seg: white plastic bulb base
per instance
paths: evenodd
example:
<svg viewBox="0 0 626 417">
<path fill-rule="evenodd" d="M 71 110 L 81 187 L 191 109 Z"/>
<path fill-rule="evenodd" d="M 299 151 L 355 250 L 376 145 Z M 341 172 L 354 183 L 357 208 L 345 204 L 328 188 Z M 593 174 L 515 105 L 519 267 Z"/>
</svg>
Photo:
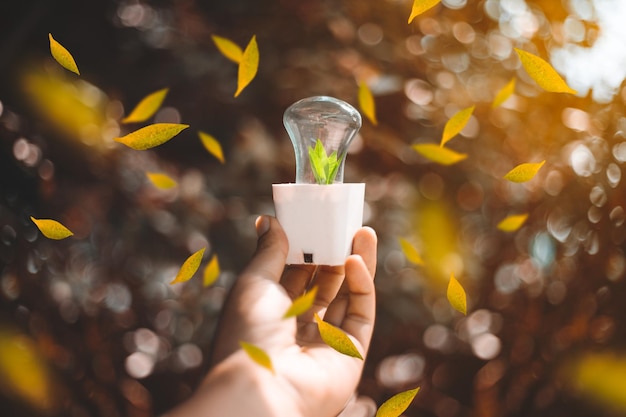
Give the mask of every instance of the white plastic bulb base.
<svg viewBox="0 0 626 417">
<path fill-rule="evenodd" d="M 346 259 L 351 253 L 354 235 L 362 225 L 365 185 L 364 183 L 322 185 L 314 184 L 273 184 L 273 196 L 277 218 L 286 233 L 289 243 L 289 251 L 286 264 L 311 264 L 335 266 L 344 264 Z"/>
</svg>

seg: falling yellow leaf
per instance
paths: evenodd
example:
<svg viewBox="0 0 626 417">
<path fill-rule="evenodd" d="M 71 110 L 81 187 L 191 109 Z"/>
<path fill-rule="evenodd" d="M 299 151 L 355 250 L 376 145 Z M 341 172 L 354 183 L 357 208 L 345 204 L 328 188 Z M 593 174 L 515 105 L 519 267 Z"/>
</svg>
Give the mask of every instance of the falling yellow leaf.
<svg viewBox="0 0 626 417">
<path fill-rule="evenodd" d="M 192 278 L 198 269 L 200 265 L 206 248 L 202 248 L 187 258 L 187 259 L 183 264 L 180 269 L 173 281 L 169 282 L 171 284 L 179 283 L 187 281 Z"/>
<path fill-rule="evenodd" d="M 208 152 L 215 157 L 223 164 L 225 161 L 222 148 L 219 142 L 212 136 L 204 132 L 200 131 L 199 130 L 198 134 L 201 141 L 203 145 Z"/>
<path fill-rule="evenodd" d="M 410 262 L 417 265 L 423 265 L 424 263 L 420 255 L 415 247 L 407 240 L 403 238 L 399 238 L 399 241 L 402 251 L 408 260 Z"/>
<path fill-rule="evenodd" d="M 78 75 L 80 75 L 78 68 L 73 57 L 67 49 L 54 39 L 50 33 L 49 34 L 50 49 L 53 57 L 61 66 L 70 71 Z"/>
<path fill-rule="evenodd" d="M 516 80 L 515 78 L 512 78 L 503 88 L 499 90 L 494 99 L 492 103 L 492 108 L 496 108 L 505 102 L 508 98 L 512 96 L 515 90 Z"/>
<path fill-rule="evenodd" d="M 471 107 L 461 110 L 454 114 L 447 122 L 444 129 L 440 145 L 442 147 L 450 140 L 455 136 L 461 132 L 468 122 L 476 106 L 471 106 Z"/>
<path fill-rule="evenodd" d="M 173 179 L 167 175 L 162 173 L 146 172 L 146 175 L 152 184 L 156 187 L 162 189 L 169 189 L 177 186 L 177 182 Z"/>
<path fill-rule="evenodd" d="M 359 83 L 358 96 L 359 105 L 365 116 L 369 119 L 372 124 L 377 125 L 375 102 L 371 91 L 368 86 L 365 82 Z"/>
<path fill-rule="evenodd" d="M 513 232 L 519 229 L 524 223 L 528 217 L 528 212 L 523 214 L 515 215 L 511 215 L 507 217 L 498 223 L 497 228 L 500 230 L 507 232 Z"/>
<path fill-rule="evenodd" d="M 315 300 L 317 292 L 318 287 L 314 285 L 314 287 L 303 295 L 295 299 L 292 304 L 282 317 L 287 318 L 298 316 L 304 313 L 309 310 L 312 306 Z"/>
<path fill-rule="evenodd" d="M 237 90 L 234 95 L 234 97 L 238 97 L 243 90 L 255 77 L 258 69 L 259 61 L 259 52 L 256 40 L 256 36 L 253 36 L 243 53 L 238 69 L 238 85 Z"/>
<path fill-rule="evenodd" d="M 515 48 L 514 48 L 519 56 L 524 68 L 531 78 L 542 88 L 546 91 L 551 92 L 576 94 L 577 92 L 568 86 L 567 84 L 550 64 L 541 58 L 528 52 Z"/>
<path fill-rule="evenodd" d="M 417 144 L 412 146 L 414 150 L 421 154 L 421 155 L 434 162 L 444 165 L 451 165 L 467 158 L 467 154 L 458 153 L 447 148 L 439 146 L 435 144 Z"/>
<path fill-rule="evenodd" d="M 212 35 L 211 37 L 216 46 L 222 55 L 228 59 L 238 64 L 240 63 L 242 59 L 243 53 L 242 49 L 236 44 L 230 40 L 216 35 Z"/>
<path fill-rule="evenodd" d="M 141 100 L 126 118 L 121 121 L 123 123 L 131 123 L 142 122 L 150 118 L 159 109 L 169 90 L 168 88 L 164 88 L 148 95 Z"/>
<path fill-rule="evenodd" d="M 467 314 L 467 307 L 466 294 L 464 289 L 452 273 L 450 279 L 447 290 L 447 296 L 448 300 L 453 308 L 465 315 Z"/>
<path fill-rule="evenodd" d="M 221 273 L 220 268 L 219 261 L 217 255 L 213 255 L 213 256 L 207 265 L 204 270 L 203 277 L 203 286 L 207 287 L 213 284 L 217 279 Z"/>
<path fill-rule="evenodd" d="M 50 219 L 36 219 L 31 216 L 30 218 L 37 227 L 45 237 L 55 240 L 59 240 L 64 239 L 73 235 L 73 232 L 57 221 Z"/>
<path fill-rule="evenodd" d="M 432 8 L 438 4 L 442 0 L 414 0 L 411 13 L 408 22 L 410 25 L 414 18 Z"/>
<path fill-rule="evenodd" d="M 538 163 L 524 163 L 517 166 L 507 173 L 503 178 L 512 182 L 521 183 L 526 182 L 530 180 L 536 175 L 540 168 L 545 164 L 545 160 Z"/>
<path fill-rule="evenodd" d="M 383 403 L 379 408 L 376 413 L 376 417 L 399 417 L 409 406 L 417 394 L 420 388 L 413 389 L 402 392 L 395 395 Z"/>
<path fill-rule="evenodd" d="M 318 328 L 322 339 L 328 346 L 345 355 L 360 359 L 362 360 L 363 358 L 351 339 L 347 335 L 347 334 L 337 327 L 322 320 L 316 312 L 314 318 L 318 325 Z"/>
<path fill-rule="evenodd" d="M 273 373 L 275 373 L 272 363 L 271 359 L 267 353 L 262 349 L 250 343 L 240 341 L 239 343 L 242 348 L 251 359 L 258 364 L 263 367 L 269 370 Z"/>
<path fill-rule="evenodd" d="M 125 136 L 116 138 L 114 140 L 136 150 L 144 150 L 152 148 L 162 144 L 168 141 L 185 129 L 190 126 L 182 124 L 160 123 L 159 123 L 146 126 Z"/>
</svg>

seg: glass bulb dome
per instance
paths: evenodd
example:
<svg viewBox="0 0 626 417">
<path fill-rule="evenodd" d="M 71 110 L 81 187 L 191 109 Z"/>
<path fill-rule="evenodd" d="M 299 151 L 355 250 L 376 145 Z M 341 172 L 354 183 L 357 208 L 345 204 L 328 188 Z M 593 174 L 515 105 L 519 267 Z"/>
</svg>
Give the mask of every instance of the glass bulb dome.
<svg viewBox="0 0 626 417">
<path fill-rule="evenodd" d="M 359 112 L 349 104 L 341 100 L 325 96 L 314 96 L 298 101 L 285 110 L 283 121 L 294 147 L 296 162 L 296 184 L 320 184 L 343 183 L 343 178 L 345 157 L 350 143 L 361 126 L 362 122 Z"/>
</svg>

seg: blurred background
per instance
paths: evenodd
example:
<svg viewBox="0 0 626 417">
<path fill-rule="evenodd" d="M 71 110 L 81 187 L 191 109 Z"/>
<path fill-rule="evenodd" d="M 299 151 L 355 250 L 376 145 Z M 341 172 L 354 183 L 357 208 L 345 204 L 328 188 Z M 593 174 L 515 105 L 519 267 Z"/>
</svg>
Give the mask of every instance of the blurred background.
<svg viewBox="0 0 626 417">
<path fill-rule="evenodd" d="M 149 416 L 161 413 L 188 397 L 204 373 L 213 330 L 228 289 L 256 246 L 253 222 L 259 213 L 272 214 L 271 183 L 292 182 L 295 170 L 292 146 L 282 125 L 282 112 L 296 100 L 313 95 L 331 95 L 357 106 L 358 82 L 366 82 L 375 97 L 379 125 L 365 122 L 347 157 L 345 182 L 366 182 L 365 222 L 379 233 L 377 327 L 358 394 L 372 416 L 379 404 L 399 391 L 421 386 L 421 391 L 404 415 L 428 417 L 497 416 L 626 416 L 626 260 L 624 256 L 626 184 L 621 182 L 626 156 L 626 87 L 626 3 L 616 0 L 447 0 L 407 25 L 412 1 L 286 0 L 25 0 L 0 4 L 0 408 L 6 416 Z M 112 140 L 137 128 L 119 123 L 142 98 L 163 87 L 171 90 L 152 122 L 186 123 L 192 126 L 168 143 L 147 151 L 133 151 Z M 452 167 L 434 164 L 415 153 L 411 144 L 439 142 L 445 122 L 460 109 L 477 106 L 468 124 L 447 147 L 470 156 Z M 236 100 L 237 67 L 217 51 L 210 35 L 225 37 L 244 47 L 255 34 L 261 51 L 257 77 Z M 552 63 L 578 95 L 545 93 L 526 75 L 513 48 L 528 50 Z M 216 284 L 204 288 L 201 276 L 176 286 L 169 285 L 185 258 L 207 246 L 203 266 L 216 254 L 222 271 Z M 43 238 L 28 217 L 59 219 L 76 236 L 57 242 Z M 451 272 L 468 291 L 468 315 L 464 317 L 452 310 L 444 293 Z M 48 32 L 72 53 L 81 71 L 80 78 L 64 70 L 50 57 Z M 535 179 L 519 185 L 501 179 L 514 165 L 547 160 Z M 212 134 L 224 148 L 224 164 L 203 149 L 197 131 Z M 172 190 L 158 190 L 145 178 L 145 171 L 165 172 L 179 182 Z M 524 213 L 530 217 L 518 231 L 506 233 L 495 227 L 505 216 Z M 497 109 L 490 106 L 497 92 L 515 76 L 516 93 Z M 400 237 L 415 245 L 425 264 L 410 264 L 400 248 Z"/>
</svg>

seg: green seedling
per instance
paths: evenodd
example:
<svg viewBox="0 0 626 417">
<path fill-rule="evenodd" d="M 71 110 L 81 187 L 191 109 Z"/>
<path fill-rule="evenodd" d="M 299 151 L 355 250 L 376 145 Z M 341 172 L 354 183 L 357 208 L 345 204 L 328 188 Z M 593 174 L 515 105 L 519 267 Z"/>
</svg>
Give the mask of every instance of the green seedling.
<svg viewBox="0 0 626 417">
<path fill-rule="evenodd" d="M 340 161 L 337 156 L 337 152 L 334 151 L 328 156 L 320 139 L 317 139 L 315 147 L 309 146 L 309 158 L 314 176 L 317 183 L 324 185 L 333 183 L 338 172 Z"/>
</svg>

